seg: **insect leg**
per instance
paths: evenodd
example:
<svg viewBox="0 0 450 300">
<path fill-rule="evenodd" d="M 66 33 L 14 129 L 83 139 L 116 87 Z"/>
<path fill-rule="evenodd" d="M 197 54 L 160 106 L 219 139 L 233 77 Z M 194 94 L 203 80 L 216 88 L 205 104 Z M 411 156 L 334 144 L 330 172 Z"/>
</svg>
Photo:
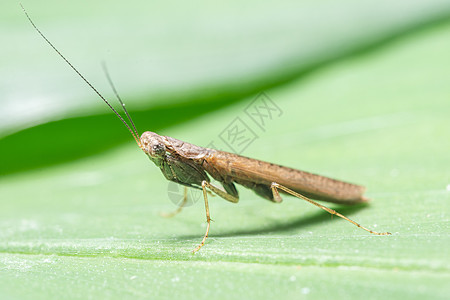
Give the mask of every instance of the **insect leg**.
<svg viewBox="0 0 450 300">
<path fill-rule="evenodd" d="M 271 187 L 274 198 L 277 202 L 281 201 L 281 197 L 278 191 L 278 189 L 282 190 L 287 193 L 304 200 L 324 210 L 333 215 L 335 215 L 348 221 L 356 226 L 369 232 L 373 234 L 380 235 L 388 235 L 392 234 L 388 232 L 383 232 L 381 233 L 370 230 L 362 226 L 356 222 L 350 219 L 339 213 L 334 210 L 324 206 L 308 198 L 277 183 L 273 182 L 271 185 Z"/>
<path fill-rule="evenodd" d="M 231 195 L 226 192 L 220 188 L 204 180 L 202 182 L 203 198 L 204 196 L 207 225 L 206 232 L 200 244 L 193 251 L 194 254 L 196 252 L 204 245 L 209 233 L 211 219 L 210 216 L 208 201 L 208 196 L 207 198 L 208 191 L 205 189 L 208 188 L 215 193 L 221 197 L 231 202 L 236 203 L 239 201 L 239 198 Z"/>
<path fill-rule="evenodd" d="M 188 189 L 187 187 L 184 187 L 184 194 L 182 203 L 179 205 L 177 209 L 172 212 L 167 213 L 163 212 L 160 213 L 161 216 L 166 218 L 170 218 L 173 217 L 182 211 L 183 208 L 186 204 L 187 203 Z"/>
<path fill-rule="evenodd" d="M 239 199 L 239 197 L 238 196 L 234 196 L 229 193 L 226 192 L 223 188 L 213 185 L 213 184 L 206 181 L 203 181 L 202 183 L 202 187 L 204 191 L 206 186 L 207 187 L 213 192 L 224 199 L 233 203 L 238 203 Z M 206 192 L 210 193 L 209 191 Z"/>
</svg>

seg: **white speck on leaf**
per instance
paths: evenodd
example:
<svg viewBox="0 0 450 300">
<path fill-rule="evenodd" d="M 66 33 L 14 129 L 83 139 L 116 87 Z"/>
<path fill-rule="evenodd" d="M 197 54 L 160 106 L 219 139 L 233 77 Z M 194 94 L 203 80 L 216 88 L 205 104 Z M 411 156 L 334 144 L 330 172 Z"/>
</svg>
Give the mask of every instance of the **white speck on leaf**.
<svg viewBox="0 0 450 300">
<path fill-rule="evenodd" d="M 305 287 L 301 289 L 301 293 L 306 295 L 307 294 L 311 293 L 310 292 L 310 289 L 307 287 Z"/>
<path fill-rule="evenodd" d="M 399 170 L 397 169 L 392 169 L 390 172 L 390 176 L 393 177 L 398 177 L 399 173 Z"/>
<path fill-rule="evenodd" d="M 103 173 L 99 172 L 81 172 L 71 175 L 71 177 L 67 179 L 67 182 L 72 186 L 82 187 L 99 185 L 107 180 L 107 176 Z"/>
<path fill-rule="evenodd" d="M 22 232 L 38 230 L 39 228 L 39 224 L 35 221 L 33 220 L 23 219 L 20 221 L 19 230 Z"/>
<path fill-rule="evenodd" d="M 292 277 L 291 275 L 289 279 L 292 283 L 293 282 L 296 280 L 296 276 L 292 275 Z"/>
</svg>

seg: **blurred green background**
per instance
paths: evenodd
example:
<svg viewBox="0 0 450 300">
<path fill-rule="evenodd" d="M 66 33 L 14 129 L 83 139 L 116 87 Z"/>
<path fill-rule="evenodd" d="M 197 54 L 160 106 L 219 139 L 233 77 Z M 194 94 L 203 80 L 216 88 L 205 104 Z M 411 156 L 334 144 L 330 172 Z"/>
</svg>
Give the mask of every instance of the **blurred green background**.
<svg viewBox="0 0 450 300">
<path fill-rule="evenodd" d="M 353 207 L 329 206 L 372 229 L 394 233 L 387 237 L 373 236 L 292 197 L 284 197 L 283 204 L 273 204 L 240 187 L 241 203 L 233 204 L 216 197 L 209 200 L 213 221 L 207 245 L 195 256 L 190 251 L 199 243 L 205 229 L 203 204 L 194 193 L 194 203 L 173 219 L 162 218 L 159 213 L 176 209 L 169 192 L 175 193 L 159 171 L 136 146 L 126 129 L 95 95 L 38 36 L 15 1 L 2 2 L 0 12 L 0 160 L 0 294 L 2 299 L 170 298 L 325 299 L 371 298 L 446 299 L 450 292 L 449 216 L 450 184 L 450 58 L 450 3 L 446 1 L 320 1 L 229 1 L 222 3 L 206 1 L 120 1 L 21 1 L 38 26 L 64 55 L 109 99 L 113 96 L 99 63 L 106 60 L 115 84 L 141 132 L 150 130 L 203 146 L 212 144 L 229 151 L 220 134 L 238 117 L 259 137 L 243 151 L 243 155 L 365 185 L 372 203 Z M 282 111 L 260 128 L 244 112 L 263 91 Z"/>
</svg>

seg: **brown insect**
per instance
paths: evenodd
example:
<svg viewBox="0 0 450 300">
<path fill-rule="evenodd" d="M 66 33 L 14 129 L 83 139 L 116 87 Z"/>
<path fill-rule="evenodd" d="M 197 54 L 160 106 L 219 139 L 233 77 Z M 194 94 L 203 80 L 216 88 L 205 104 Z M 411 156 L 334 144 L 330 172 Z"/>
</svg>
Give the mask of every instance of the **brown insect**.
<svg viewBox="0 0 450 300">
<path fill-rule="evenodd" d="M 35 25 L 21 4 L 23 10 L 31 24 L 42 37 L 57 53 L 90 87 L 108 106 L 126 126 L 138 145 L 156 166 L 160 168 L 166 179 L 185 186 L 184 200 L 178 209 L 171 216 L 179 212 L 187 200 L 187 187 L 202 189 L 205 205 L 207 225 L 205 234 L 201 242 L 192 252 L 197 251 L 204 245 L 209 233 L 211 221 L 208 202 L 208 193 L 213 192 L 228 201 L 235 203 L 239 202 L 239 195 L 234 183 L 239 184 L 254 191 L 258 195 L 264 198 L 277 203 L 282 201 L 280 192 L 292 195 L 308 202 L 332 214 L 340 217 L 373 234 L 380 235 L 389 235 L 389 232 L 379 233 L 368 229 L 332 209 L 326 207 L 310 199 L 311 198 L 341 204 L 350 205 L 369 201 L 363 195 L 365 187 L 298 170 L 222 151 L 201 147 L 166 136 L 161 136 L 153 132 L 146 131 L 140 137 L 132 120 L 116 90 L 105 68 L 105 72 L 116 96 L 131 126 L 120 115 L 110 104 L 70 62 L 66 59 Z M 222 187 L 211 183 L 210 177 L 221 183 Z"/>
</svg>

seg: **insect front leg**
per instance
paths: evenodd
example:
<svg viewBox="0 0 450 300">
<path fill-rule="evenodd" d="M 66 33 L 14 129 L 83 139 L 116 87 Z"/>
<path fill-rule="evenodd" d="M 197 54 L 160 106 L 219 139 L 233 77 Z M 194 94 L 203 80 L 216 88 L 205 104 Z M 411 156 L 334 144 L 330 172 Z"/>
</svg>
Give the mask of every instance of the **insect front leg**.
<svg viewBox="0 0 450 300">
<path fill-rule="evenodd" d="M 388 232 L 383 232 L 381 233 L 373 231 L 362 226 L 356 222 L 339 213 L 334 210 L 324 206 L 288 188 L 277 183 L 273 182 L 272 181 L 271 187 L 272 191 L 275 201 L 279 202 L 281 201 L 281 197 L 278 190 L 279 189 L 298 198 L 302 199 L 322 209 L 333 215 L 335 215 L 348 221 L 356 226 L 369 232 L 373 234 L 380 235 L 388 235 L 392 234 Z"/>
<path fill-rule="evenodd" d="M 168 213 L 162 212 L 160 214 L 162 217 L 169 218 L 173 217 L 182 211 L 183 207 L 186 205 L 188 198 L 188 189 L 185 185 L 184 190 L 183 200 L 182 202 L 178 207 L 177 209 L 173 211 Z"/>
<path fill-rule="evenodd" d="M 204 245 L 209 233 L 211 219 L 209 209 L 208 198 L 207 196 L 208 192 L 206 188 L 210 189 L 210 190 L 226 200 L 235 203 L 239 202 L 239 198 L 228 193 L 219 187 L 216 186 L 204 180 L 202 183 L 203 196 L 204 198 L 206 215 L 207 225 L 206 232 L 200 244 L 193 251 L 194 254 L 196 252 Z"/>
</svg>

